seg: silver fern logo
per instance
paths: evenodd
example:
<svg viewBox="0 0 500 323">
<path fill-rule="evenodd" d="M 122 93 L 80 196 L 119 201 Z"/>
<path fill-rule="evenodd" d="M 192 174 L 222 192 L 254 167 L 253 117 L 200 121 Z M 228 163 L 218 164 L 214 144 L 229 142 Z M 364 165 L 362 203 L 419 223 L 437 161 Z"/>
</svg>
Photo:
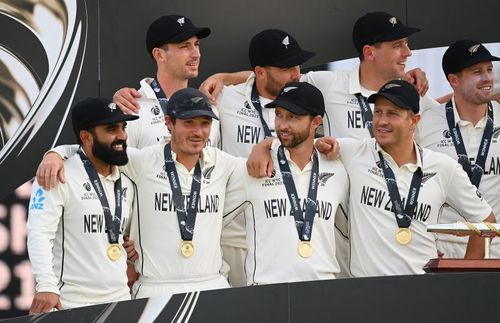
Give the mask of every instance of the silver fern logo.
<svg viewBox="0 0 500 323">
<path fill-rule="evenodd" d="M 422 177 L 421 185 L 422 187 L 425 183 L 426 182 L 430 179 L 436 175 L 436 173 L 424 173 Z"/>
<path fill-rule="evenodd" d="M 469 48 L 468 50 L 470 54 L 470 56 L 473 56 L 478 50 L 481 45 L 482 44 L 477 44 L 475 45 L 474 45 L 470 47 Z"/>
<path fill-rule="evenodd" d="M 117 107 L 115 103 L 114 102 L 110 102 L 112 103 L 108 104 L 108 107 L 110 110 L 112 112 L 117 109 Z"/>
<path fill-rule="evenodd" d="M 392 17 L 389 19 L 389 23 L 391 23 L 392 27 L 395 27 L 396 23 L 397 25 L 397 21 L 396 17 Z"/>
<path fill-rule="evenodd" d="M 282 44 L 286 47 L 284 48 L 288 48 L 289 43 L 290 44 L 289 40 L 289 36 L 287 36 L 282 40 Z"/>
<path fill-rule="evenodd" d="M 182 27 L 185 22 L 185 17 L 180 17 L 182 18 L 177 19 L 177 21 L 181 27 Z"/>
<path fill-rule="evenodd" d="M 206 168 L 205 168 L 202 173 L 204 180 L 204 182 L 210 182 L 211 177 L 214 170 L 215 166 L 211 166 Z"/>
<path fill-rule="evenodd" d="M 320 186 L 325 186 L 328 180 L 336 174 L 334 173 L 330 173 L 324 172 L 319 174 L 319 180 Z"/>
</svg>

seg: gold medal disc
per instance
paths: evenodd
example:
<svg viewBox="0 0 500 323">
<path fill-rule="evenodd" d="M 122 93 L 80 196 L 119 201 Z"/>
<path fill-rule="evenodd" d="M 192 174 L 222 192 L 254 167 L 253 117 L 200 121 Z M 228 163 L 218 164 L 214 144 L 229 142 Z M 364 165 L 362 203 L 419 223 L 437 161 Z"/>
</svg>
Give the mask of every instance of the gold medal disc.
<svg viewBox="0 0 500 323">
<path fill-rule="evenodd" d="M 187 258 L 191 257 L 194 253 L 195 247 L 192 241 L 183 241 L 181 244 L 180 251 L 183 257 Z"/>
<path fill-rule="evenodd" d="M 304 258 L 308 258 L 312 256 L 313 250 L 313 248 L 310 242 L 311 241 L 301 241 L 299 244 L 298 248 L 298 252 L 300 256 Z"/>
<path fill-rule="evenodd" d="M 408 244 L 411 240 L 412 236 L 411 237 L 411 232 L 409 228 L 399 228 L 396 235 L 396 239 L 400 244 L 404 245 Z"/>
<path fill-rule="evenodd" d="M 107 255 L 109 259 L 113 261 L 117 261 L 121 256 L 121 246 L 118 244 L 110 244 L 107 249 Z"/>
</svg>

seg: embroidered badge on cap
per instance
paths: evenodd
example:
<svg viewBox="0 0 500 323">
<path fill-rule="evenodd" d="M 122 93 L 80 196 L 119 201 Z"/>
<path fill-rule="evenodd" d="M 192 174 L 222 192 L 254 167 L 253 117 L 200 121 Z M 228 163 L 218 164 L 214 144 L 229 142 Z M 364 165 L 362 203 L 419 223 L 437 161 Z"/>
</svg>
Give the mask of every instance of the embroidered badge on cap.
<svg viewBox="0 0 500 323">
<path fill-rule="evenodd" d="M 475 45 L 474 45 L 470 47 L 469 48 L 468 50 L 471 56 L 473 56 L 474 53 L 476 53 L 481 45 L 482 44 L 477 44 Z"/>
<path fill-rule="evenodd" d="M 177 21 L 181 27 L 185 22 L 185 19 L 186 18 L 182 17 L 178 19 L 177 20 Z"/>
<path fill-rule="evenodd" d="M 397 87 L 401 87 L 401 85 L 392 83 L 389 84 L 386 85 L 386 87 L 385 85 L 383 89 L 386 90 L 384 89 L 389 89 Z"/>
<path fill-rule="evenodd" d="M 112 111 L 113 111 L 117 108 L 115 103 L 113 102 L 109 104 L 108 105 L 109 109 Z"/>
<path fill-rule="evenodd" d="M 290 44 L 289 39 L 289 37 L 287 36 L 283 39 L 282 44 L 286 47 L 284 48 L 288 48 L 287 46 Z"/>
<path fill-rule="evenodd" d="M 389 20 L 389 21 L 392 25 L 393 27 L 397 24 L 397 20 L 396 17 L 391 17 Z"/>
<path fill-rule="evenodd" d="M 282 92 L 285 93 L 289 92 L 289 91 L 297 89 L 297 87 L 285 87 Z"/>
</svg>

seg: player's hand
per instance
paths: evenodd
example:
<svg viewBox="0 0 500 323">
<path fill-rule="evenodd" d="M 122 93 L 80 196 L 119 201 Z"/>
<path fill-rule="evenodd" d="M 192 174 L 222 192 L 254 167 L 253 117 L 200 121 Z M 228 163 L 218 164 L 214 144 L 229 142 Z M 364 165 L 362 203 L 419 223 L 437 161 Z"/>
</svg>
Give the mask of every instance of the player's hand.
<svg viewBox="0 0 500 323">
<path fill-rule="evenodd" d="M 132 263 L 128 262 L 127 263 L 127 274 L 128 282 L 127 282 L 129 289 L 132 289 L 132 287 L 135 282 L 138 278 L 139 274 L 135 271 L 135 267 Z"/>
<path fill-rule="evenodd" d="M 453 95 L 453 93 L 449 93 L 447 94 L 442 96 L 435 99 L 439 104 L 444 104 L 450 101 Z"/>
<path fill-rule="evenodd" d="M 59 295 L 51 292 L 37 292 L 34 297 L 29 311 L 29 315 L 51 312 L 54 307 L 58 310 L 63 310 L 62 304 L 60 302 Z"/>
<path fill-rule="evenodd" d="M 133 88 L 123 88 L 115 92 L 113 96 L 113 102 L 116 103 L 119 108 L 126 114 L 136 114 L 140 111 L 140 106 L 136 99 L 141 97 L 141 95 L 138 91 Z"/>
<path fill-rule="evenodd" d="M 224 84 L 220 73 L 219 74 L 215 74 L 209 77 L 203 81 L 199 88 L 200 91 L 207 96 L 207 97 L 211 103 L 211 104 L 215 105 L 218 97 L 223 88 Z"/>
<path fill-rule="evenodd" d="M 273 164 L 271 156 L 269 151 L 274 138 L 268 138 L 258 144 L 254 145 L 246 163 L 247 167 L 247 171 L 250 176 L 258 178 L 265 177 L 271 177 L 273 169 Z"/>
<path fill-rule="evenodd" d="M 428 78 L 427 80 L 426 74 L 424 71 L 419 68 L 416 68 L 411 70 L 406 73 L 404 79 L 414 85 L 418 92 L 420 96 L 424 96 L 427 91 L 428 91 L 429 87 Z"/>
<path fill-rule="evenodd" d="M 53 152 L 48 152 L 38 167 L 36 174 L 36 178 L 40 186 L 46 190 L 50 190 L 52 188 L 56 186 L 57 182 L 65 183 L 65 177 L 64 173 L 63 160 L 57 153 Z"/>
<path fill-rule="evenodd" d="M 127 254 L 127 260 L 134 262 L 138 257 L 138 255 L 135 249 L 133 240 L 130 240 L 128 236 L 124 236 L 124 241 L 122 245 L 125 250 Z"/>
<path fill-rule="evenodd" d="M 336 160 L 339 158 L 340 154 L 340 146 L 337 140 L 333 137 L 326 136 L 328 137 L 324 137 L 318 138 L 315 142 L 315 146 L 318 151 L 323 154 L 324 154 L 327 159 L 332 160 Z"/>
</svg>

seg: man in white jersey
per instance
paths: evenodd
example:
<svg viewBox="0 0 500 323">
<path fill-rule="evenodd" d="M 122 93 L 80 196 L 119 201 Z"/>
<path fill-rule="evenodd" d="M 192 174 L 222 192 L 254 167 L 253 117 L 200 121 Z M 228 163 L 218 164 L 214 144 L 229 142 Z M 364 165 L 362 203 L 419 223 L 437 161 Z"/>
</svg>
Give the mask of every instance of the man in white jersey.
<svg viewBox="0 0 500 323">
<path fill-rule="evenodd" d="M 187 87 L 189 80 L 198 76 L 198 70 L 201 56 L 200 51 L 200 40 L 210 35 L 210 29 L 205 27 L 200 28 L 195 26 L 188 17 L 177 15 L 160 16 L 149 26 L 146 36 L 146 49 L 151 58 L 155 61 L 157 68 L 156 77 L 141 79 L 139 92 L 132 88 L 125 88 L 118 91 L 114 96 L 114 100 L 123 111 L 128 114 L 140 114 L 140 120 L 129 127 L 129 147 L 142 148 L 158 142 L 165 136 L 170 136 L 165 130 L 165 111 L 169 97 L 177 90 Z"/>
<path fill-rule="evenodd" d="M 126 270 L 126 255 L 121 246 L 123 242 L 123 233 L 130 217 L 135 195 L 134 183 L 119 171 L 117 165 L 127 164 L 126 142 L 127 138 L 126 121 L 135 120 L 137 116 L 125 115 L 111 101 L 97 98 L 88 98 L 75 105 L 72 111 L 73 128 L 80 144 L 78 153 L 64 161 L 68 181 L 47 192 L 35 181 L 29 208 L 28 226 L 28 251 L 36 281 L 36 292 L 30 310 L 30 314 L 49 312 L 54 308 L 63 309 L 130 299 Z"/>
<path fill-rule="evenodd" d="M 275 101 L 267 104 L 266 108 L 275 109 L 275 126 L 278 138 L 271 140 L 271 154 L 276 168 L 271 177 L 256 179 L 249 176 L 243 164 L 242 178 L 246 178 L 246 199 L 252 206 L 245 209 L 248 253 L 246 264 L 248 285 L 324 279 L 333 279 L 340 270 L 336 257 L 335 228 L 335 211 L 346 212 L 347 196 L 349 185 L 347 173 L 340 161 L 331 161 L 316 152 L 313 145 L 316 130 L 321 123 L 324 112 L 324 102 L 320 90 L 307 83 L 294 82 L 285 86 Z"/>
<path fill-rule="evenodd" d="M 479 42 L 471 40 L 460 40 L 452 44 L 445 52 L 442 62 L 444 72 L 453 90 L 453 95 L 450 101 L 425 113 L 417 129 L 415 140 L 422 146 L 445 154 L 458 161 L 466 172 L 474 185 L 478 188 L 482 195 L 492 208 L 495 215 L 500 214 L 500 195 L 497 190 L 500 185 L 500 117 L 499 110 L 500 106 L 496 101 L 492 101 L 493 85 L 494 78 L 492 61 L 499 61 L 498 57 L 492 56 L 488 50 Z M 467 242 L 466 237 L 438 234 L 438 248 L 443 252 L 445 257 L 460 258 L 464 256 Z M 439 222 L 444 223 L 451 223 L 464 220 L 460 214 L 448 205 L 444 205 Z M 500 242 L 494 238 L 491 250 L 492 257 L 500 259 Z"/>
<path fill-rule="evenodd" d="M 284 85 L 299 80 L 300 76 L 300 66 L 315 54 L 302 49 L 294 37 L 284 31 L 275 29 L 269 29 L 258 33 L 251 39 L 249 47 L 249 58 L 253 71 L 245 82 L 232 86 L 225 86 L 216 104 L 220 122 L 220 130 L 212 128 L 213 132 L 220 131 L 220 146 L 222 150 L 234 156 L 247 158 L 253 145 L 261 141 L 266 137 L 275 136 L 274 125 L 274 109 L 267 109 L 263 107 L 277 97 Z M 232 286 L 245 286 L 247 282 L 244 265 L 246 254 L 245 229 L 245 220 L 243 216 L 237 216 L 234 221 L 224 228 L 221 242 L 223 249 L 224 259 L 230 266 L 228 278 Z"/>
<path fill-rule="evenodd" d="M 428 260 L 437 256 L 437 249 L 434 234 L 426 232 L 426 225 L 437 223 L 441 207 L 446 203 L 460 212 L 468 221 L 475 222 L 485 221 L 496 222 L 490 207 L 470 181 L 460 165 L 448 156 L 417 146 L 414 141 L 414 131 L 420 119 L 419 108 L 419 96 L 415 88 L 408 82 L 401 80 L 393 80 L 384 85 L 379 92 L 369 97 L 368 101 L 375 104 L 373 119 L 374 138 L 367 138 L 360 140 L 349 138 L 339 139 L 342 159 L 350 179 L 349 216 L 350 250 L 350 272 L 355 277 L 390 275 L 417 274 L 423 273 L 422 268 Z M 470 238 L 465 258 L 482 258 L 484 254 L 484 239 L 474 235 Z M 267 163 L 262 156 L 253 156 L 263 164 Z M 267 148 L 263 145 L 256 150 L 261 154 Z"/>
<path fill-rule="evenodd" d="M 138 215 L 131 220 L 130 238 L 134 241 L 139 256 L 135 264 L 139 277 L 132 289 L 132 295 L 136 298 L 148 297 L 193 291 L 230 287 L 227 280 L 221 273 L 222 261 L 220 239 L 224 215 L 229 221 L 237 214 L 233 211 L 244 202 L 243 195 L 244 183 L 235 174 L 236 167 L 242 161 L 235 157 L 206 145 L 210 132 L 212 119 L 216 118 L 206 97 L 200 91 L 190 88 L 185 88 L 174 93 L 170 99 L 165 120 L 171 134 L 171 139 L 140 150 L 129 149 L 129 163 L 120 169 L 136 182 L 138 190 Z M 74 153 L 72 149 L 65 147 L 63 155 Z"/>
</svg>

